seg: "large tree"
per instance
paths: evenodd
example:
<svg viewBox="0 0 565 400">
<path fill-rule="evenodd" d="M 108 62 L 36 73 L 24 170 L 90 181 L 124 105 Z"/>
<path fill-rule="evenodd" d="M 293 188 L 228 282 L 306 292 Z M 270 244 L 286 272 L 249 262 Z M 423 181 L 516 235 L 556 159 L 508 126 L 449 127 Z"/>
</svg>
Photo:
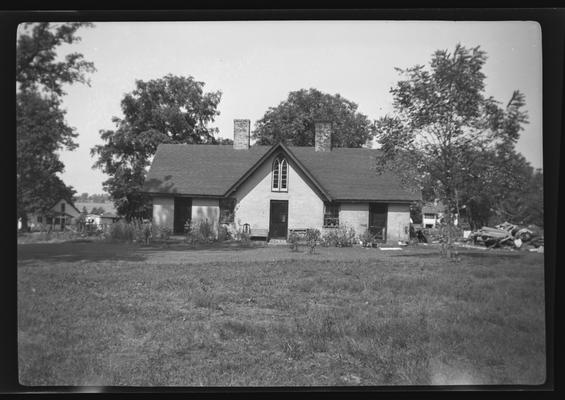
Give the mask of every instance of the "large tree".
<svg viewBox="0 0 565 400">
<path fill-rule="evenodd" d="M 146 169 L 159 144 L 164 143 L 219 143 L 214 136 L 218 133 L 217 129 L 209 126 L 219 114 L 217 107 L 221 98 L 221 91 L 204 93 L 204 83 L 197 81 L 192 77 L 174 76 L 170 74 L 162 78 L 146 81 L 137 80 L 135 90 L 125 95 L 121 103 L 123 118 L 113 117 L 117 129 L 100 131 L 101 137 L 105 143 L 92 148 L 90 154 L 99 156 L 94 166 L 102 170 L 111 177 L 103 183 L 104 188 L 112 197 L 118 213 L 130 218 L 147 214 L 149 203 L 140 191 L 145 179 Z"/>
<path fill-rule="evenodd" d="M 446 255 L 451 256 L 453 216 L 460 206 L 460 195 L 472 179 L 488 181 L 489 177 L 500 165 L 500 161 L 514 152 L 514 146 L 527 119 L 527 114 L 522 109 L 525 104 L 524 94 L 515 90 L 505 106 L 491 96 L 487 97 L 485 93 L 485 75 L 481 70 L 487 59 L 487 54 L 478 47 L 468 49 L 458 43 L 452 53 L 446 50 L 439 50 L 434 53 L 428 68 L 420 65 L 405 69 L 396 68 L 403 78 L 392 89 L 394 113 L 381 118 L 376 122 L 377 138 L 381 145 L 382 155 L 378 160 L 377 167 L 379 171 L 389 168 L 396 170 L 412 187 L 421 188 L 432 187 L 435 194 L 447 206 L 446 225 Z M 494 157 L 483 157 L 484 153 Z"/>
<path fill-rule="evenodd" d="M 480 152 L 475 155 L 477 162 L 468 169 L 468 178 L 458 194 L 458 198 L 461 210 L 471 225 L 472 230 L 487 225 L 492 226 L 505 221 L 523 225 L 534 224 L 543 226 L 543 175 L 541 170 L 535 171 L 525 157 L 514 150 L 510 149 L 503 152 Z"/>
<path fill-rule="evenodd" d="M 58 58 L 58 47 L 64 44 L 73 44 L 81 39 L 75 34 L 79 28 L 91 24 L 77 23 L 44 23 L 23 24 L 18 36 L 16 51 L 16 116 L 17 138 L 17 210 L 18 218 L 22 218 L 22 227 L 26 229 L 28 212 L 44 211 L 62 196 L 70 200 L 75 191 L 61 180 L 58 174 L 64 171 L 64 166 L 56 152 L 62 149 L 73 150 L 78 146 L 74 140 L 77 136 L 75 129 L 67 125 L 65 118 L 65 112 L 61 107 L 61 99 L 65 93 L 63 89 L 64 85 L 78 82 L 88 84 L 87 73 L 95 70 L 93 64 L 84 60 L 81 53 L 70 53 L 64 59 Z"/>
<path fill-rule="evenodd" d="M 259 145 L 270 145 L 280 142 L 297 146 L 314 146 L 315 136 L 314 126 L 317 121 L 329 121 L 333 123 L 332 146 L 337 147 L 361 147 L 369 142 L 373 137 L 373 125 L 367 117 L 357 111 L 358 105 L 342 97 L 338 94 L 332 95 L 324 93 L 316 89 L 312 89 L 290 92 L 287 99 L 275 107 L 269 108 L 263 117 L 257 121 L 253 136 Z"/>
</svg>

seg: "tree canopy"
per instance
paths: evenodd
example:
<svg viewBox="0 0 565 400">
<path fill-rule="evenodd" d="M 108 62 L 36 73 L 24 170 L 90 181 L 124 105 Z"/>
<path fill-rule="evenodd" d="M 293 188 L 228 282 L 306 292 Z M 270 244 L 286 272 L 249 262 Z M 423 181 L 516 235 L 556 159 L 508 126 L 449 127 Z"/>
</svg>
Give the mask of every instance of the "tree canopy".
<svg viewBox="0 0 565 400">
<path fill-rule="evenodd" d="M 78 82 L 88 84 L 88 78 L 86 74 L 95 71 L 93 63 L 85 60 L 83 55 L 79 53 L 70 53 L 61 61 L 57 61 L 57 48 L 63 44 L 72 44 L 82 39 L 75 34 L 80 27 L 93 27 L 91 23 L 76 22 L 72 23 L 56 23 L 43 22 L 39 23 L 29 23 L 23 24 L 22 34 L 18 38 L 16 60 L 16 80 L 21 91 L 33 90 L 43 90 L 59 97 L 65 94 L 63 90 L 63 84 L 72 84 Z"/>
<path fill-rule="evenodd" d="M 69 200 L 75 192 L 71 187 L 66 186 L 57 174 L 64 171 L 64 166 L 58 156 L 57 151 L 63 149 L 74 150 L 78 145 L 74 140 L 78 135 L 74 128 L 68 126 L 65 120 L 65 111 L 61 109 L 61 99 L 64 94 L 63 85 L 78 82 L 88 84 L 87 73 L 94 71 L 93 64 L 84 60 L 82 54 L 72 53 L 66 56 L 62 61 L 57 59 L 57 48 L 63 44 L 71 44 L 79 40 L 76 31 L 83 26 L 91 26 L 91 24 L 77 23 L 44 23 L 24 24 L 17 40 L 16 55 L 16 91 L 17 161 L 17 216 L 22 218 L 24 229 L 27 222 L 27 213 L 35 211 L 44 211 L 62 197 Z"/>
<path fill-rule="evenodd" d="M 100 131 L 101 138 L 105 143 L 91 148 L 91 154 L 99 157 L 93 167 L 101 169 L 111 177 L 103 183 L 105 190 L 111 194 L 118 213 L 130 218 L 147 212 L 148 203 L 140 191 L 145 179 L 146 168 L 160 143 L 192 143 L 196 144 L 207 143 L 214 144 L 218 142 L 214 135 L 218 133 L 218 129 L 209 126 L 219 114 L 217 107 L 221 98 L 221 92 L 204 92 L 204 83 L 195 80 L 192 76 L 182 77 L 169 74 L 162 78 L 148 81 L 136 80 L 136 87 L 132 92 L 125 95 L 121 103 L 123 118 L 113 117 L 116 129 Z"/>
<path fill-rule="evenodd" d="M 324 93 L 316 89 L 311 88 L 290 92 L 287 99 L 275 107 L 269 108 L 263 117 L 257 121 L 253 136 L 259 145 L 271 145 L 280 142 L 297 146 L 314 146 L 315 138 L 315 123 L 319 121 L 328 121 L 333 123 L 332 147 L 361 147 L 366 145 L 374 136 L 373 125 L 367 117 L 357 111 L 358 105 L 344 98 L 338 94 L 332 95 Z"/>
<path fill-rule="evenodd" d="M 377 168 L 379 172 L 392 167 L 410 186 L 427 190 L 448 206 L 447 224 L 452 225 L 452 213 L 458 211 L 461 193 L 470 190 L 469 182 L 489 182 L 489 177 L 496 171 L 501 172 L 501 160 L 509 159 L 515 151 L 515 146 L 524 124 L 528 122 L 527 113 L 522 110 L 525 105 L 525 97 L 519 90 L 514 91 L 506 105 L 485 94 L 485 76 L 482 69 L 487 59 L 487 54 L 478 47 L 468 49 L 458 43 L 452 53 L 446 50 L 439 50 L 434 53 L 428 68 L 421 65 L 397 70 L 403 78 L 392 89 L 394 113 L 381 118 L 376 123 L 377 139 L 381 145 L 382 154 L 379 158 Z"/>
</svg>

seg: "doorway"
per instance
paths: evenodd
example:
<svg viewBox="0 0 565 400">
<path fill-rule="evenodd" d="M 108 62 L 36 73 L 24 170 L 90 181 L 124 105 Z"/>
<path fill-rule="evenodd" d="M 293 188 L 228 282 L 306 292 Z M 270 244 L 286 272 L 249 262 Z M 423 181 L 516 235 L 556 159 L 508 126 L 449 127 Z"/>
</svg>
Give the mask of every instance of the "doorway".
<svg viewBox="0 0 565 400">
<path fill-rule="evenodd" d="M 269 238 L 282 238 L 286 239 L 287 235 L 288 221 L 288 200 L 271 200 L 270 205 Z"/>
<path fill-rule="evenodd" d="M 173 230 L 174 234 L 181 235 L 185 233 L 185 226 L 188 221 L 189 223 L 191 219 L 192 203 L 192 199 L 183 197 L 174 197 L 174 223 Z"/>
<path fill-rule="evenodd" d="M 375 238 L 378 241 L 386 242 L 386 233 L 388 204 L 371 203 L 369 207 L 369 231 Z"/>
</svg>

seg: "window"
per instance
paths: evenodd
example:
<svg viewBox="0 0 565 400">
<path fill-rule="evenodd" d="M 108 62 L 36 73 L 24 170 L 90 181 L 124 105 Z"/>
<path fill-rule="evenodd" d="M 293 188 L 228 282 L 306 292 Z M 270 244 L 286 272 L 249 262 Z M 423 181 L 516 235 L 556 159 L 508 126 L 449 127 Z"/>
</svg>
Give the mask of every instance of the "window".
<svg viewBox="0 0 565 400">
<path fill-rule="evenodd" d="M 61 212 L 64 213 L 65 213 L 65 203 L 61 203 L 61 207 L 59 208 L 61 208 Z"/>
<path fill-rule="evenodd" d="M 219 200 L 220 214 L 220 223 L 225 224 L 234 223 L 234 218 L 235 198 L 227 198 Z"/>
<path fill-rule="evenodd" d="M 288 191 L 288 166 L 287 162 L 283 157 L 279 156 L 273 161 L 272 170 L 272 191 L 281 191 L 285 192 Z"/>
<path fill-rule="evenodd" d="M 424 218 L 429 219 L 434 219 L 436 218 L 436 214 L 430 213 L 425 213 L 424 216 Z"/>
<path fill-rule="evenodd" d="M 324 202 L 324 214 L 323 227 L 339 227 L 339 213 L 340 207 L 338 203 Z"/>
<path fill-rule="evenodd" d="M 42 223 L 42 216 L 38 216 L 37 218 L 37 222 L 40 223 Z"/>
</svg>

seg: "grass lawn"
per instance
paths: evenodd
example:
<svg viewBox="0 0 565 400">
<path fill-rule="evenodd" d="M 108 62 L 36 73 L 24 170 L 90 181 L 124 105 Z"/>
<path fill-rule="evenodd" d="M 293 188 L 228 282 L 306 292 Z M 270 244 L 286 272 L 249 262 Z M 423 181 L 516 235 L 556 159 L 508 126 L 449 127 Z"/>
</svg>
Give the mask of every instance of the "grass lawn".
<svg viewBox="0 0 565 400">
<path fill-rule="evenodd" d="M 18 245 L 18 347 L 20 383 L 24 385 L 239 386 L 496 384 L 542 384 L 545 379 L 545 342 L 543 254 L 525 252 L 465 250 L 456 264 L 443 261 L 431 247 L 406 248 L 400 251 L 354 248 L 317 248 L 314 255 L 290 252 L 286 247 L 246 248 L 216 247 L 189 249 L 185 246 L 155 247 L 94 242 Z"/>
</svg>

